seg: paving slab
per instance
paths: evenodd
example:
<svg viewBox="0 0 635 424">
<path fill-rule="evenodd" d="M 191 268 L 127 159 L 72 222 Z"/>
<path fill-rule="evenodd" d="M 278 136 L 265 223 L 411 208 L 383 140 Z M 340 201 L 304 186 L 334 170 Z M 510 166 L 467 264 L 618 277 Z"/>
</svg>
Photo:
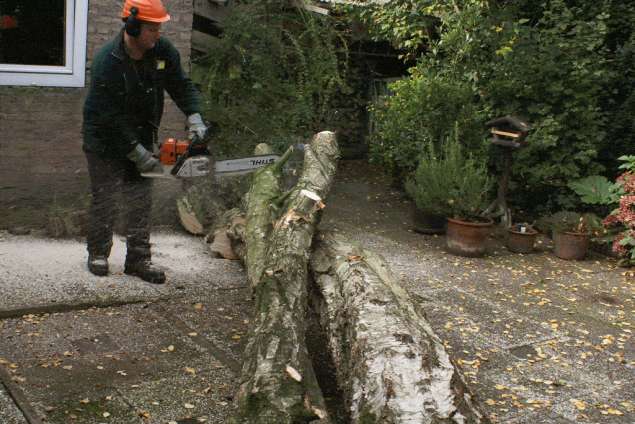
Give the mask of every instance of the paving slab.
<svg viewBox="0 0 635 424">
<path fill-rule="evenodd" d="M 235 262 L 212 258 L 201 238 L 178 233 L 157 233 L 152 236 L 154 263 L 167 268 L 168 285 L 154 285 L 124 274 L 125 244 L 120 237 L 115 237 L 110 262 L 111 274 L 106 277 L 98 277 L 91 274 L 86 267 L 87 252 L 83 243 L 73 240 L 58 240 L 44 239 L 28 236 L 15 236 L 3 231 L 0 235 L 0 279 L 4 293 L 0 301 L 0 317 L 15 316 L 36 312 L 75 309 L 99 305 L 103 306 L 139 302 L 144 302 L 181 297 L 188 292 L 200 292 L 212 287 L 237 287 L 243 284 L 241 266 Z"/>
<path fill-rule="evenodd" d="M 231 413 L 236 376 L 230 366 L 215 357 L 206 344 L 197 341 L 198 333 L 213 331 L 225 334 L 221 339 L 229 339 L 228 329 L 218 327 L 190 328 L 187 333 L 174 324 L 161 306 L 136 304 L 116 307 L 82 310 L 5 320 L 0 337 L 8 342 L 0 345 L 0 357 L 12 365 L 12 376 L 17 379 L 29 402 L 39 414 L 52 423 L 134 423 L 139 422 L 164 423 L 181 420 L 205 418 L 206 422 L 223 423 Z M 207 315 L 204 310 L 192 308 L 191 301 L 184 300 L 179 309 L 191 308 L 201 315 Z"/>
<path fill-rule="evenodd" d="M 22 413 L 15 404 L 13 400 L 9 395 L 4 386 L 0 383 L 0 423 L 7 424 L 28 424 Z"/>
</svg>

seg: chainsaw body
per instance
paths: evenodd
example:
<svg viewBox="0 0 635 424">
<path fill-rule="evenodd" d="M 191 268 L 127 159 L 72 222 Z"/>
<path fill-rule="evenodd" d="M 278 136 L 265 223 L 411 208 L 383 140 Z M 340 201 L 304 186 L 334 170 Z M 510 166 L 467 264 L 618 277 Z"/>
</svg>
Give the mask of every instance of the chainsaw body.
<svg viewBox="0 0 635 424">
<path fill-rule="evenodd" d="M 177 140 L 169 137 L 162 145 L 160 151 L 159 158 L 162 165 L 167 168 L 171 167 L 170 174 L 178 178 L 193 178 L 207 176 L 210 172 L 211 165 L 210 157 L 210 153 L 205 144 L 196 140 Z"/>
</svg>

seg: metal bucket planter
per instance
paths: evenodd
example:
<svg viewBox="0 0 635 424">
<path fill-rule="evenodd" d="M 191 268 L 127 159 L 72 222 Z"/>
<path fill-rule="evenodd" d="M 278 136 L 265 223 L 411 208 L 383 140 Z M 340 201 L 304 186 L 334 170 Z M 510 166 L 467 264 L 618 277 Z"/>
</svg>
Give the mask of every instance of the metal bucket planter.
<svg viewBox="0 0 635 424">
<path fill-rule="evenodd" d="M 570 260 L 581 260 L 586 256 L 589 246 L 590 240 L 589 235 L 584 233 L 568 232 L 554 232 L 554 254 L 561 259 Z"/>
<path fill-rule="evenodd" d="M 434 215 L 427 213 L 415 208 L 413 214 L 414 230 L 419 233 L 432 235 L 433 234 L 442 234 L 446 232 L 447 221 L 445 217 L 438 215 Z"/>
<path fill-rule="evenodd" d="M 509 251 L 516 253 L 530 253 L 533 251 L 536 238 L 538 232 L 530 226 L 517 224 L 507 229 L 507 238 L 506 245 Z"/>
<path fill-rule="evenodd" d="M 491 231 L 493 224 L 491 220 L 487 222 L 469 222 L 448 218 L 447 221 L 447 227 L 446 238 L 447 248 L 449 252 L 460 256 L 474 257 L 483 256 L 486 250 L 486 240 Z"/>
</svg>

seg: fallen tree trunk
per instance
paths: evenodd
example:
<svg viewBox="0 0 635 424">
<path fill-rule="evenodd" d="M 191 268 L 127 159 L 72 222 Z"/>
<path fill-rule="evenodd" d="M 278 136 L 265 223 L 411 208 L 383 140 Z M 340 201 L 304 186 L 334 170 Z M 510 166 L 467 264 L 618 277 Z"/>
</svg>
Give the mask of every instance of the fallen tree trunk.
<svg viewBox="0 0 635 424">
<path fill-rule="evenodd" d="M 312 274 L 322 296 L 317 302 L 322 324 L 329 338 L 329 347 L 337 369 L 337 378 L 353 423 L 411 424 L 430 423 L 455 423 L 472 424 L 489 422 L 474 404 L 461 374 L 451 361 L 440 339 L 436 336 L 425 318 L 417 312 L 407 293 L 396 282 L 384 260 L 379 256 L 350 244 L 332 234 L 321 235 L 316 240 L 311 260 Z"/>
<path fill-rule="evenodd" d="M 249 187 L 251 176 L 247 175 L 226 176 L 218 179 L 213 170 L 211 174 L 204 178 L 197 178 L 181 197 L 176 200 L 178 216 L 182 226 L 191 234 L 200 235 L 208 234 L 220 225 L 219 220 L 226 211 L 239 206 Z M 265 143 L 261 143 L 254 148 L 254 155 L 264 155 L 273 153 L 271 147 Z"/>
<path fill-rule="evenodd" d="M 242 237 L 247 240 L 266 238 L 263 266 L 249 275 L 254 277 L 255 297 L 255 312 L 244 354 L 244 363 L 241 375 L 241 384 L 237 396 L 238 411 L 232 422 L 249 424 L 262 423 L 281 424 L 303 423 L 327 418 L 324 402 L 305 344 L 305 316 L 307 300 L 308 263 L 311 245 L 320 209 L 324 206 L 321 200 L 328 193 L 335 173 L 338 150 L 334 132 L 318 133 L 306 149 L 302 176 L 293 190 L 285 196 L 281 215 L 272 227 L 270 233 L 260 225 L 244 230 Z M 255 199 L 250 198 L 247 203 L 260 210 L 249 210 L 247 224 L 259 213 L 269 216 L 268 208 L 274 206 L 275 201 L 265 205 Z M 274 187 L 270 190 L 261 189 L 269 200 L 278 188 Z M 261 235 L 246 235 L 250 231 L 263 231 Z M 267 227 L 267 218 L 261 221 Z"/>
</svg>

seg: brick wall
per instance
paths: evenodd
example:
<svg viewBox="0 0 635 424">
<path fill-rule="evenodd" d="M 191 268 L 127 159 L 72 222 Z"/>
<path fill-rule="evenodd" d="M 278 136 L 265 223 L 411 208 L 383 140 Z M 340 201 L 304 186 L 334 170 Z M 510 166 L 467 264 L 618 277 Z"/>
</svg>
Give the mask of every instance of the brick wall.
<svg viewBox="0 0 635 424">
<path fill-rule="evenodd" d="M 0 87 L 0 210 L 13 210 L 39 203 L 43 212 L 53 199 L 69 198 L 85 195 L 88 191 L 85 159 L 81 150 L 81 126 L 83 101 L 86 89 L 64 88 Z M 87 81 L 90 77 L 90 60 L 101 45 L 116 35 L 123 25 L 119 17 L 123 2 L 119 0 L 89 0 L 87 59 Z M 193 0 L 163 0 L 172 18 L 163 27 L 163 35 L 168 37 L 180 51 L 185 70 L 189 70 L 189 61 L 193 12 Z M 161 129 L 161 136 L 172 135 L 183 136 L 184 117 L 168 99 Z"/>
</svg>

